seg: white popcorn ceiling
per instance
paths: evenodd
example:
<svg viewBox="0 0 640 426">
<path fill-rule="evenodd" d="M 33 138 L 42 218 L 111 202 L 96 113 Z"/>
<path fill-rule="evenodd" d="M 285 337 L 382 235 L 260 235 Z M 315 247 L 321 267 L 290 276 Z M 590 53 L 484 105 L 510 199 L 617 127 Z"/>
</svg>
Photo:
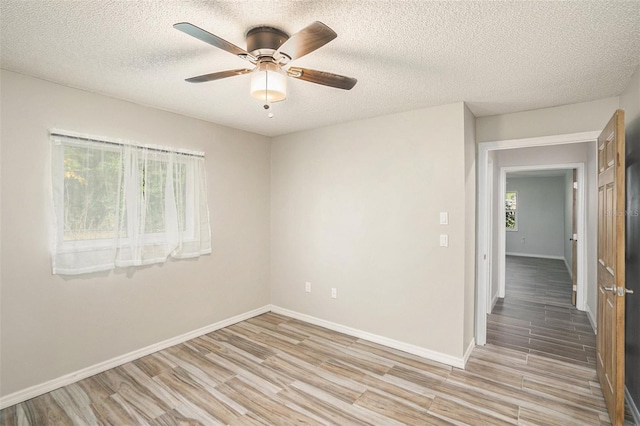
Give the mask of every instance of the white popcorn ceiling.
<svg viewBox="0 0 640 426">
<path fill-rule="evenodd" d="M 480 1 L 468 2 L 335 0 L 331 1 L 136 1 L 112 0 L 48 1 L 0 0 L 0 61 L 2 68 L 66 85 L 245 130 L 272 136 L 380 115 L 461 101 L 465 101 L 477 117 L 587 101 L 621 94 L 640 61 L 640 1 L 504 2 Z M 358 78 L 358 84 L 349 92 L 288 78 L 288 99 L 271 107 L 276 117 L 269 119 L 261 103 L 249 97 L 249 74 L 201 84 L 185 83 L 185 78 L 228 69 L 251 67 L 250 63 L 175 30 L 172 25 L 186 20 L 239 46 L 246 47 L 244 35 L 249 28 L 260 25 L 274 26 L 292 34 L 318 19 L 337 32 L 337 39 L 291 64 Z"/>
</svg>

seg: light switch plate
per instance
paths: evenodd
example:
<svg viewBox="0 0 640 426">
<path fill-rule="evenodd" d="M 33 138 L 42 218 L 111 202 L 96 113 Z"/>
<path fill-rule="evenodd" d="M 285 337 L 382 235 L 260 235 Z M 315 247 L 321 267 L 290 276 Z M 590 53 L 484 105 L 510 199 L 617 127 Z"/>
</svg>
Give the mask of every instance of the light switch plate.
<svg viewBox="0 0 640 426">
<path fill-rule="evenodd" d="M 446 234 L 441 234 L 440 237 L 440 246 L 443 247 L 448 247 L 448 235 Z"/>
<path fill-rule="evenodd" d="M 440 212 L 440 224 L 443 225 L 447 225 L 448 223 L 448 212 Z"/>
</svg>

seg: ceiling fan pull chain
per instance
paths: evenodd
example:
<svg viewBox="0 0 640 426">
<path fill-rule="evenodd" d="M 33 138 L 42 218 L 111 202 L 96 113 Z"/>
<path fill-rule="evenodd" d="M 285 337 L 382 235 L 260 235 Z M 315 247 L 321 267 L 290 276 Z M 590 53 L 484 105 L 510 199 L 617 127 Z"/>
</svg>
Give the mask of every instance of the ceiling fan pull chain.
<svg viewBox="0 0 640 426">
<path fill-rule="evenodd" d="M 265 110 L 269 110 L 270 106 L 268 104 L 268 80 L 269 70 L 265 71 L 265 104 L 264 106 Z M 272 112 L 268 112 L 267 117 L 269 118 L 273 118 L 274 114 Z"/>
</svg>

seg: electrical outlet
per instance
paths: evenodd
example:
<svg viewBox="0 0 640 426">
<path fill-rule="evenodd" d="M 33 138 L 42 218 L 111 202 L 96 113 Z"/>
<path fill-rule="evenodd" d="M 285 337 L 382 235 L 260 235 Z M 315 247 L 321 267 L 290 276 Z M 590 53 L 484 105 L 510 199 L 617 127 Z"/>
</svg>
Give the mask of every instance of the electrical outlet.
<svg viewBox="0 0 640 426">
<path fill-rule="evenodd" d="M 311 284 L 310 282 L 306 282 L 305 285 L 305 291 L 309 293 L 311 292 Z"/>
<path fill-rule="evenodd" d="M 439 240 L 441 248 L 442 247 L 448 247 L 448 235 L 446 234 L 441 234 Z"/>
<path fill-rule="evenodd" d="M 337 288 L 331 288 L 331 297 L 335 299 L 337 299 Z"/>
</svg>

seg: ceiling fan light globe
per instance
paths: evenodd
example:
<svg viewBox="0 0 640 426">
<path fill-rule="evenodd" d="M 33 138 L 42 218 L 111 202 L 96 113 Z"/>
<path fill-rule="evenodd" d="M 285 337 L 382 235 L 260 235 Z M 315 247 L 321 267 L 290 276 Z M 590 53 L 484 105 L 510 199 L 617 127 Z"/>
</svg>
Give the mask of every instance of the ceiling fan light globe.
<svg viewBox="0 0 640 426">
<path fill-rule="evenodd" d="M 277 102 L 286 99 L 287 91 L 287 76 L 281 68 L 275 64 L 270 62 L 266 63 L 260 63 L 251 74 L 251 81 L 250 92 L 251 96 L 257 100 L 264 102 Z"/>
</svg>

